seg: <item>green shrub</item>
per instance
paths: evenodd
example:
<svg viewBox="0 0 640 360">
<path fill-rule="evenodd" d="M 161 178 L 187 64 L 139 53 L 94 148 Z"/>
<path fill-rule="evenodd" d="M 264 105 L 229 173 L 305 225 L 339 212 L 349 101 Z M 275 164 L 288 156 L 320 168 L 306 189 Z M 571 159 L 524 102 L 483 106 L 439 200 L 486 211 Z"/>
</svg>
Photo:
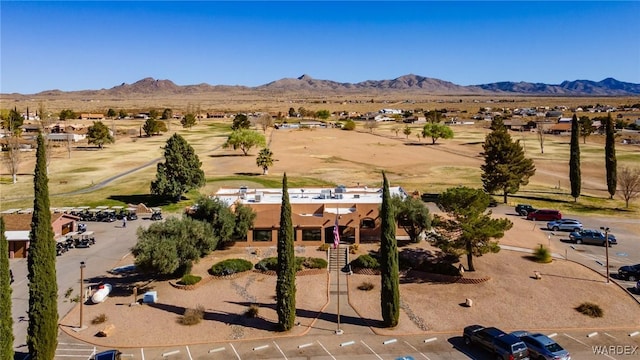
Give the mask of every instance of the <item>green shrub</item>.
<svg viewBox="0 0 640 360">
<path fill-rule="evenodd" d="M 350 130 L 355 130 L 356 126 L 356 123 L 352 120 L 347 120 L 344 124 L 342 128 L 343 130 L 347 130 L 352 131 Z"/>
<path fill-rule="evenodd" d="M 536 262 L 541 263 L 550 263 L 552 260 L 551 254 L 549 249 L 540 244 L 539 248 L 537 248 L 534 252 L 534 257 Z"/>
<path fill-rule="evenodd" d="M 202 277 L 200 276 L 189 274 L 187 274 L 183 276 L 179 282 L 178 280 L 178 284 L 183 285 L 193 285 L 201 281 Z"/>
<path fill-rule="evenodd" d="M 370 282 L 364 282 L 358 286 L 358 288 L 359 290 L 368 291 L 372 290 L 374 288 L 374 284 Z"/>
<path fill-rule="evenodd" d="M 277 270 L 277 257 L 269 257 L 261 260 L 257 263 L 254 265 L 255 269 L 262 271 L 266 271 L 270 270 L 275 271 Z"/>
<path fill-rule="evenodd" d="M 585 302 L 576 307 L 576 310 L 581 313 L 595 318 L 604 316 L 603 315 L 603 310 L 596 304 L 588 302 Z"/>
<path fill-rule="evenodd" d="M 327 268 L 328 264 L 328 263 L 325 259 L 319 258 L 314 258 L 308 257 L 304 259 L 303 265 L 305 268 L 312 269 L 323 269 Z"/>
<path fill-rule="evenodd" d="M 103 323 L 107 320 L 107 316 L 103 313 L 97 316 L 93 319 L 92 319 L 91 323 L 94 325 L 102 324 Z"/>
<path fill-rule="evenodd" d="M 354 244 L 349 246 L 349 250 L 350 254 L 356 254 L 357 250 L 358 252 L 359 246 L 358 244 Z"/>
<path fill-rule="evenodd" d="M 194 310 L 190 308 L 186 309 L 183 315 L 178 322 L 183 325 L 194 325 L 200 323 L 203 318 L 204 314 L 204 308 L 202 305 L 198 305 Z"/>
<path fill-rule="evenodd" d="M 215 276 L 224 276 L 247 271 L 251 270 L 253 265 L 250 261 L 243 259 L 229 259 L 217 263 L 213 265 L 209 272 Z"/>
<path fill-rule="evenodd" d="M 322 244 L 318 247 L 319 252 L 320 251 L 327 251 L 330 247 L 330 245 L 326 243 L 324 243 Z"/>
<path fill-rule="evenodd" d="M 356 268 L 377 269 L 380 267 L 378 260 L 374 257 L 368 254 L 363 254 L 351 262 L 352 267 Z"/>
<path fill-rule="evenodd" d="M 245 313 L 245 316 L 250 318 L 254 318 L 258 316 L 259 310 L 259 306 L 256 304 L 251 304 Z"/>
</svg>

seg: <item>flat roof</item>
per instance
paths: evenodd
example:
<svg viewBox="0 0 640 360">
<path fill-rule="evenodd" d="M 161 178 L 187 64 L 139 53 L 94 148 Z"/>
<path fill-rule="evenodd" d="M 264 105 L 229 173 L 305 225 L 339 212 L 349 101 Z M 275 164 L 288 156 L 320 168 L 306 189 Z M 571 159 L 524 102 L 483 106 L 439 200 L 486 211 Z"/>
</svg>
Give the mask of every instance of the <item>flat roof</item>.
<svg viewBox="0 0 640 360">
<path fill-rule="evenodd" d="M 288 188 L 289 199 L 291 204 L 352 204 L 356 203 L 369 204 L 382 203 L 382 188 L 354 187 L 348 187 L 341 186 L 334 188 L 321 188 L 317 187 L 301 188 Z M 282 188 L 259 188 L 237 187 L 235 188 L 220 188 L 213 196 L 220 199 L 229 205 L 238 202 L 245 204 L 282 204 Z M 397 186 L 388 188 L 391 196 L 397 195 L 403 198 L 408 195 L 401 187 Z"/>
</svg>

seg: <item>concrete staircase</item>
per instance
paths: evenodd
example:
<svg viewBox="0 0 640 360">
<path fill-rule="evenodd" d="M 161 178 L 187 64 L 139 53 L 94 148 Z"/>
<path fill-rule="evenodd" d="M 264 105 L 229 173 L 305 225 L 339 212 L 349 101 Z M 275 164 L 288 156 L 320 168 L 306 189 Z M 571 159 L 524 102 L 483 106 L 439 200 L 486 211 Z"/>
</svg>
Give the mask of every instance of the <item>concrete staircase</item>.
<svg viewBox="0 0 640 360">
<path fill-rule="evenodd" d="M 349 254 L 348 247 L 340 245 L 337 249 L 330 248 L 328 258 L 328 271 L 335 273 L 339 269 L 344 269 L 348 263 L 349 259 Z"/>
</svg>

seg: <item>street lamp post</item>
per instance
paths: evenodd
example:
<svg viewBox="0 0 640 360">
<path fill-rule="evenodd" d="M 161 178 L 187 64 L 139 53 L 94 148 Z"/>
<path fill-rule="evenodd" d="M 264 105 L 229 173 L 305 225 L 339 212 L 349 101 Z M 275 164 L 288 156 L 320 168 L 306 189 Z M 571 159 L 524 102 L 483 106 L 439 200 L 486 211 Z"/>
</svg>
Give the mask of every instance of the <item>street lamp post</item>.
<svg viewBox="0 0 640 360">
<path fill-rule="evenodd" d="M 608 252 L 609 246 L 609 241 L 608 237 L 609 227 L 601 227 L 599 228 L 605 232 L 605 246 L 606 266 L 606 283 L 610 283 L 609 266 L 609 250 Z"/>
<path fill-rule="evenodd" d="M 83 309 L 84 297 L 83 288 L 84 290 L 83 281 L 84 270 L 86 266 L 84 261 L 80 261 L 80 294 L 79 298 L 80 304 L 80 315 L 79 326 L 81 330 L 83 326 Z"/>
</svg>

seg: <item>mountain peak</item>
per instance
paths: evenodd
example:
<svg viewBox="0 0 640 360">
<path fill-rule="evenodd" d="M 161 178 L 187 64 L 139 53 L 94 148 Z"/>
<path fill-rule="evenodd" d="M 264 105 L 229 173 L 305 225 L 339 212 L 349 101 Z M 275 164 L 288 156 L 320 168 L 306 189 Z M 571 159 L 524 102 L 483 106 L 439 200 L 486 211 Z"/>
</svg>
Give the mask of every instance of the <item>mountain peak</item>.
<svg viewBox="0 0 640 360">
<path fill-rule="evenodd" d="M 296 79 L 300 80 L 313 80 L 313 78 L 307 74 L 304 74 L 302 75 Z"/>
</svg>

